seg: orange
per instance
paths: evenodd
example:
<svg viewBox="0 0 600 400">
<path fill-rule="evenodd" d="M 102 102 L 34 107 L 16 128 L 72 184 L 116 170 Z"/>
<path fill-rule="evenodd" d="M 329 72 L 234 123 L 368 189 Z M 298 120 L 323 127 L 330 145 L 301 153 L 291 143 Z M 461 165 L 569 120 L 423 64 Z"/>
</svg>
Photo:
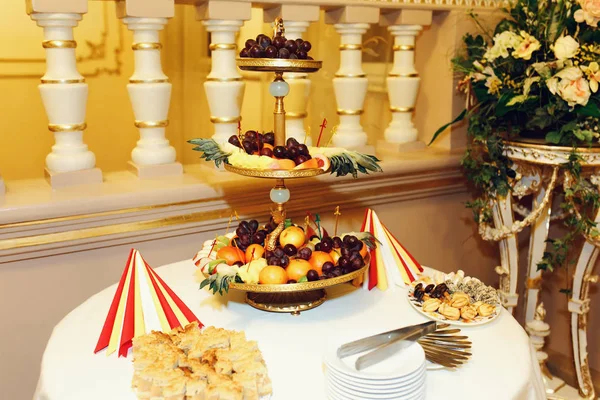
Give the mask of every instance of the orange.
<svg viewBox="0 0 600 400">
<path fill-rule="evenodd" d="M 310 263 L 312 269 L 316 270 L 320 277 L 322 274 L 322 267 L 324 263 L 329 262 L 333 263 L 333 259 L 328 253 L 321 251 L 314 251 L 311 256 L 308 262 Z"/>
<path fill-rule="evenodd" d="M 267 266 L 263 268 L 259 274 L 259 283 L 264 284 L 283 284 L 287 283 L 288 279 L 287 275 L 286 270 L 279 266 L 270 265 L 272 266 Z"/>
<path fill-rule="evenodd" d="M 286 269 L 288 278 L 290 280 L 294 280 L 298 281 L 307 274 L 310 269 L 313 269 L 311 265 L 308 261 L 302 259 L 296 258 L 298 259 L 291 259 Z"/>
<path fill-rule="evenodd" d="M 314 159 L 314 158 L 307 161 L 296 166 L 294 169 L 315 169 L 319 168 L 319 165 L 317 159 Z"/>
<path fill-rule="evenodd" d="M 226 246 L 217 251 L 216 255 L 217 259 L 224 259 L 228 265 L 232 265 L 237 262 L 241 262 L 245 264 L 245 256 L 243 252 L 239 248 L 232 246 Z"/>
<path fill-rule="evenodd" d="M 319 154 L 314 154 L 316 155 L 312 155 L 312 159 L 316 159 L 318 163 L 318 168 L 320 168 L 326 171 L 330 168 L 330 161 L 326 156 Z"/>
<path fill-rule="evenodd" d="M 276 163 L 278 168 L 275 169 L 282 169 L 287 170 L 295 168 L 295 163 L 293 160 L 285 159 L 277 159 L 277 161 Z"/>
<path fill-rule="evenodd" d="M 248 262 L 262 258 L 265 251 L 263 247 L 259 244 L 252 244 L 246 249 L 245 258 L 246 262 Z"/>
<path fill-rule="evenodd" d="M 288 244 L 292 244 L 298 249 L 303 246 L 306 239 L 304 232 L 300 227 L 296 226 L 291 226 L 287 228 L 280 234 L 279 239 L 282 248 Z"/>
<path fill-rule="evenodd" d="M 367 255 L 368 251 L 369 250 L 367 245 L 365 244 L 367 243 L 362 242 L 362 246 L 360 250 L 359 249 L 360 254 L 363 258 L 364 260 Z"/>
<path fill-rule="evenodd" d="M 333 261 L 334 265 L 337 264 L 338 261 L 341 256 L 341 250 L 339 249 L 333 249 L 329 254 L 331 257 Z"/>
</svg>

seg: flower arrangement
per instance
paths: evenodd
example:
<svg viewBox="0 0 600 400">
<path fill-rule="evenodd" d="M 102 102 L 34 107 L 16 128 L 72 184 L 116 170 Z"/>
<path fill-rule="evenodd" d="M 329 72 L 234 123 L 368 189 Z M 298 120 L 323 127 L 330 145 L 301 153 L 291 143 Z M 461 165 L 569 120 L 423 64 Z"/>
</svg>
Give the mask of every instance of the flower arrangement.
<svg viewBox="0 0 600 400">
<path fill-rule="evenodd" d="M 468 131 L 469 143 L 463 162 L 467 176 L 479 191 L 481 195 L 467 205 L 473 209 L 476 221 L 482 223 L 491 220 L 491 200 L 508 194 L 515 182 L 517 175 L 512 163 L 504 154 L 504 140 L 519 137 L 544 139 L 547 143 L 574 147 L 569 162 L 561 167 L 574 178 L 574 183 L 563 194 L 563 205 L 569 232 L 565 238 L 552 240 L 552 249 L 537 266 L 541 269 L 551 269 L 566 263 L 569 246 L 577 234 L 583 233 L 589 236 L 599 236 L 592 213 L 600 204 L 600 197 L 595 186 L 582 174 L 576 148 L 591 145 L 600 137 L 600 32 L 597 27 L 600 20 L 600 0 L 514 0 L 505 12 L 506 16 L 496 26 L 494 32 L 488 32 L 475 14 L 469 13 L 483 32 L 477 35 L 467 34 L 464 38 L 464 51 L 452 60 L 454 70 L 462 76 L 458 88 L 467 95 L 467 108 L 453 121 L 440 128 L 433 136 L 433 140 L 450 125 L 466 119 L 469 123 Z"/>
</svg>

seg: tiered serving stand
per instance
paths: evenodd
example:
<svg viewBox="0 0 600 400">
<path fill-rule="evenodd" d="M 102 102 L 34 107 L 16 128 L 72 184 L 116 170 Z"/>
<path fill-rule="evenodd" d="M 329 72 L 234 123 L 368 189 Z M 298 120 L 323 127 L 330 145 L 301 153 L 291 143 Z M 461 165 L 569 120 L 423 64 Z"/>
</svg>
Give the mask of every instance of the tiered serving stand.
<svg viewBox="0 0 600 400">
<path fill-rule="evenodd" d="M 351 281 L 364 274 L 369 263 L 367 258 L 364 266 L 359 270 L 338 277 L 310 282 L 291 284 L 260 284 L 230 283 L 230 288 L 246 292 L 246 302 L 252 306 L 260 310 L 298 315 L 303 311 L 314 308 L 322 304 L 326 298 L 325 288 Z M 275 97 L 274 126 L 275 146 L 286 146 L 285 119 L 284 98 L 289 92 L 289 86 L 282 77 L 285 72 L 310 73 L 318 71 L 322 65 L 322 61 L 293 59 L 241 58 L 237 58 L 237 65 L 241 70 L 250 71 L 270 72 L 276 75 L 270 86 L 270 94 Z M 290 200 L 290 191 L 285 186 L 285 179 L 305 178 L 318 176 L 328 171 L 319 168 L 295 170 L 263 170 L 235 167 L 225 163 L 225 169 L 231 172 L 248 177 L 275 179 L 275 185 L 270 194 L 271 201 L 275 203 L 278 211 L 285 215 L 284 204 Z M 277 28 L 276 35 L 283 35 L 283 21 L 279 20 L 276 24 Z"/>
</svg>

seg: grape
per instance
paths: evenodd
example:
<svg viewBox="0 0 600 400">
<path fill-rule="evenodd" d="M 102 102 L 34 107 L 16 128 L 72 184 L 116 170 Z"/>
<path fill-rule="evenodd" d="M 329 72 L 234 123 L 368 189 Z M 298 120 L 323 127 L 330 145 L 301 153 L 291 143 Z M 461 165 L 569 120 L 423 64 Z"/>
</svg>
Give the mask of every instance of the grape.
<svg viewBox="0 0 600 400">
<path fill-rule="evenodd" d="M 268 259 L 274 255 L 272 251 L 268 250 L 266 250 L 264 254 L 264 258 L 268 260 Z"/>
<path fill-rule="evenodd" d="M 284 252 L 282 248 L 278 247 L 276 248 L 275 248 L 273 252 L 276 257 L 283 257 L 285 253 Z"/>
<path fill-rule="evenodd" d="M 269 148 L 263 148 L 260 153 L 261 157 L 262 156 L 272 157 L 273 155 L 273 151 Z"/>
<path fill-rule="evenodd" d="M 236 234 L 239 238 L 242 235 L 250 233 L 244 227 L 240 226 L 236 229 Z"/>
<path fill-rule="evenodd" d="M 250 228 L 248 222 L 246 221 L 241 221 L 238 226 L 239 227 L 243 227 L 248 234 L 250 232 Z"/>
<path fill-rule="evenodd" d="M 352 260 L 356 258 L 362 258 L 362 256 L 361 256 L 359 251 L 355 250 L 352 250 L 350 257 L 350 260 Z"/>
<path fill-rule="evenodd" d="M 272 44 L 265 49 L 265 57 L 270 58 L 276 58 L 278 53 L 278 49 L 274 46 Z"/>
<path fill-rule="evenodd" d="M 261 40 L 264 38 L 266 38 L 270 40 L 267 35 L 263 34 L 259 34 L 258 36 L 257 34 L 256 40 L 256 44 L 260 45 L 261 44 Z"/>
<path fill-rule="evenodd" d="M 245 246 L 247 246 L 252 243 L 250 243 L 250 235 L 248 234 L 243 234 L 239 236 L 240 243 Z"/>
<path fill-rule="evenodd" d="M 286 146 L 288 150 L 293 147 L 295 147 L 299 145 L 299 142 L 294 138 L 288 138 L 286 142 Z"/>
<path fill-rule="evenodd" d="M 323 242 L 325 241 L 321 242 L 321 250 L 328 253 L 332 250 L 332 244 L 328 243 L 330 242 Z M 302 157 L 301 155 L 300 157 Z"/>
<path fill-rule="evenodd" d="M 240 51 L 239 55 L 241 58 L 245 58 L 249 57 L 249 50 L 245 48 Z"/>
<path fill-rule="evenodd" d="M 308 41 L 303 41 L 299 46 L 299 50 L 303 51 L 307 53 L 311 50 L 312 46 L 310 42 Z"/>
<path fill-rule="evenodd" d="M 312 251 L 311 249 L 307 247 L 302 247 L 298 252 L 298 257 L 308 261 L 312 255 Z"/>
<path fill-rule="evenodd" d="M 355 271 L 360 269 L 364 264 L 363 258 L 359 256 L 359 257 L 352 260 L 352 267 Z"/>
<path fill-rule="evenodd" d="M 341 269 L 342 275 L 348 274 L 348 273 L 352 272 L 352 271 L 351 267 L 346 267 L 348 268 L 343 268 Z"/>
<path fill-rule="evenodd" d="M 288 256 L 285 255 L 281 257 L 280 262 L 280 266 L 284 267 L 284 268 L 288 266 L 290 260 Z"/>
<path fill-rule="evenodd" d="M 301 44 L 304 40 L 302 38 L 298 38 L 295 40 L 298 46 L 302 45 Z"/>
<path fill-rule="evenodd" d="M 229 143 L 237 147 L 241 147 L 241 144 L 238 136 L 236 135 L 232 135 L 228 140 Z"/>
<path fill-rule="evenodd" d="M 256 139 L 257 133 L 256 131 L 252 130 L 247 130 L 243 136 L 244 139 L 248 140 L 253 141 Z"/>
<path fill-rule="evenodd" d="M 250 220 L 248 223 L 250 231 L 251 232 L 256 232 L 258 228 L 259 224 L 257 220 L 253 219 L 254 220 Z"/>
<path fill-rule="evenodd" d="M 250 57 L 255 58 L 260 58 L 264 56 L 264 51 L 261 46 L 257 45 L 254 45 L 249 51 L 249 53 Z"/>
<path fill-rule="evenodd" d="M 280 258 L 275 256 L 271 256 L 268 260 L 268 265 L 276 265 L 280 266 L 280 262 L 281 260 Z"/>
<path fill-rule="evenodd" d="M 264 232 L 263 234 L 262 231 L 261 231 L 254 233 L 252 236 L 252 242 L 256 244 L 261 244 L 264 242 L 265 238 Z"/>
<path fill-rule="evenodd" d="M 349 258 L 343 256 L 339 258 L 338 262 L 338 266 L 342 268 L 346 268 L 350 266 L 351 264 L 351 262 Z"/>
<path fill-rule="evenodd" d="M 298 59 L 298 57 L 295 53 L 291 53 L 289 57 L 289 59 Z"/>
<path fill-rule="evenodd" d="M 322 251 L 322 247 L 321 243 L 317 243 L 316 245 L 315 243 L 315 251 Z"/>
<path fill-rule="evenodd" d="M 337 277 L 342 275 L 343 273 L 341 268 L 339 267 L 337 267 L 333 269 L 330 274 L 334 277 Z"/>
<path fill-rule="evenodd" d="M 337 236 L 333 238 L 333 248 L 340 248 L 344 245 L 343 244 L 342 240 L 338 237 Z"/>
<path fill-rule="evenodd" d="M 309 152 L 307 146 L 304 144 L 299 144 L 297 147 L 299 155 L 302 155 L 309 156 Z"/>
<path fill-rule="evenodd" d="M 289 284 L 293 284 L 298 282 L 295 280 L 288 280 L 287 283 Z"/>
<path fill-rule="evenodd" d="M 299 59 L 307 59 L 307 57 L 308 57 L 306 52 L 304 51 L 299 51 L 296 53 Z"/>
<path fill-rule="evenodd" d="M 254 150 L 254 143 L 248 140 L 244 140 L 242 144 L 244 149 L 248 154 L 252 154 Z"/>
<path fill-rule="evenodd" d="M 287 152 L 288 152 L 288 156 L 290 159 L 294 159 L 299 155 L 296 147 L 288 147 Z"/>
<path fill-rule="evenodd" d="M 354 236 L 349 236 L 347 243 L 348 247 L 354 248 L 355 247 L 359 244 L 359 239 Z"/>
<path fill-rule="evenodd" d="M 250 49 L 255 45 L 257 44 L 256 40 L 252 39 L 247 39 L 245 43 L 245 49 L 249 50 Z"/>
<path fill-rule="evenodd" d="M 350 258 L 351 254 L 352 254 L 352 250 L 344 247 L 342 248 L 341 249 L 341 256 L 343 256 L 349 258 Z"/>
<path fill-rule="evenodd" d="M 330 237 L 324 237 L 322 241 L 323 243 L 327 243 L 329 246 L 333 247 L 333 239 Z"/>
<path fill-rule="evenodd" d="M 274 144 L 274 134 L 273 132 L 269 132 L 264 134 L 264 142 L 269 144 L 273 146 Z"/>
<path fill-rule="evenodd" d="M 325 262 L 322 266 L 322 271 L 325 275 L 325 273 L 329 273 L 333 270 L 334 266 L 335 265 L 331 262 Z"/>
<path fill-rule="evenodd" d="M 283 250 L 285 254 L 289 256 L 295 256 L 293 255 L 297 254 L 297 247 L 292 244 L 288 244 L 284 246 Z"/>
<path fill-rule="evenodd" d="M 275 157 L 280 158 L 286 158 L 287 156 L 287 151 L 285 147 L 281 146 L 275 146 L 273 152 Z"/>
<path fill-rule="evenodd" d="M 286 40 L 284 37 L 278 36 L 272 39 L 272 45 L 278 49 L 285 47 L 286 41 Z"/>
<path fill-rule="evenodd" d="M 303 163 L 307 161 L 308 161 L 308 159 L 307 157 L 303 155 L 298 155 L 294 160 L 296 165 L 302 164 Z"/>
<path fill-rule="evenodd" d="M 278 52 L 278 58 L 284 59 L 288 59 L 290 55 L 290 51 L 285 48 L 280 48 Z"/>
<path fill-rule="evenodd" d="M 308 281 L 315 281 L 319 279 L 319 277 L 318 272 L 312 269 L 308 271 L 306 276 Z"/>
<path fill-rule="evenodd" d="M 289 50 L 290 53 L 296 53 L 296 52 L 298 49 L 298 44 L 293 40 L 287 40 L 285 43 L 285 48 Z"/>
</svg>

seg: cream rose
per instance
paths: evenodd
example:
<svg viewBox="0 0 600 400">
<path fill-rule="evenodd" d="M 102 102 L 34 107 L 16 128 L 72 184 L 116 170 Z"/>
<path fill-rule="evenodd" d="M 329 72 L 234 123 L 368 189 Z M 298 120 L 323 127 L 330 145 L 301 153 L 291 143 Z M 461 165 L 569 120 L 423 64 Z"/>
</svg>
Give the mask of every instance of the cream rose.
<svg viewBox="0 0 600 400">
<path fill-rule="evenodd" d="M 592 92 L 595 93 L 599 90 L 600 76 L 600 65 L 596 62 L 592 62 L 587 66 L 581 66 L 582 71 L 586 74 L 586 76 L 589 81 L 589 85 Z"/>
<path fill-rule="evenodd" d="M 510 55 L 509 50 L 514 49 L 520 44 L 522 40 L 520 36 L 513 32 L 509 31 L 505 31 L 494 36 L 494 45 L 485 52 L 484 58 L 491 62 L 500 57 L 506 58 Z"/>
<path fill-rule="evenodd" d="M 535 38 L 527 33 L 521 30 L 521 36 L 523 39 L 520 43 L 515 49 L 512 54 L 516 58 L 520 58 L 526 60 L 530 60 L 533 52 L 540 49 L 541 45 L 539 41 Z"/>
<path fill-rule="evenodd" d="M 546 82 L 548 88 L 552 94 L 558 94 L 561 98 L 567 102 L 570 107 L 573 107 L 578 104 L 584 106 L 588 103 L 591 94 L 588 81 L 583 76 L 583 72 L 578 67 L 569 67 L 560 71 Z"/>
<path fill-rule="evenodd" d="M 581 9 L 577 10 L 574 15 L 574 19 L 578 22 L 581 23 L 585 21 L 589 26 L 597 27 L 600 20 L 600 0 L 579 0 L 579 2 Z"/>
<path fill-rule="evenodd" d="M 569 35 L 560 38 L 556 40 L 553 50 L 556 58 L 559 60 L 564 60 L 572 58 L 576 55 L 579 49 L 579 43 L 572 37 Z"/>
</svg>

